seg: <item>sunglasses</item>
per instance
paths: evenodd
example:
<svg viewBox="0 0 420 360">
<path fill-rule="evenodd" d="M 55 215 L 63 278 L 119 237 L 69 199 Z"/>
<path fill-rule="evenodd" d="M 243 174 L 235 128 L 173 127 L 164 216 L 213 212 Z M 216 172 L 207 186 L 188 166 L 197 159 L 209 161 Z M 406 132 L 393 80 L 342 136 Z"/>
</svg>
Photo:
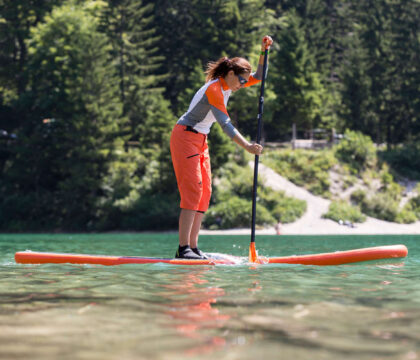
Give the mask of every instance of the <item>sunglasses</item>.
<svg viewBox="0 0 420 360">
<path fill-rule="evenodd" d="M 239 81 L 241 85 L 244 85 L 249 81 L 247 80 L 240 75 L 238 74 L 237 76 Z"/>
</svg>

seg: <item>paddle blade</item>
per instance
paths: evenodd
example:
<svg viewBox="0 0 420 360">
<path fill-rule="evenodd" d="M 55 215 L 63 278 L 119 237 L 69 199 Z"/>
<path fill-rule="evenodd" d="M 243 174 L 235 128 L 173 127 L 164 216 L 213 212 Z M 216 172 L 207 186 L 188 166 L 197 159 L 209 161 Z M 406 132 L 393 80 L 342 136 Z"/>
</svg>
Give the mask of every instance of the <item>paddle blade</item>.
<svg viewBox="0 0 420 360">
<path fill-rule="evenodd" d="M 251 242 L 250 244 L 249 251 L 249 262 L 254 263 L 258 262 L 257 261 L 257 254 L 255 246 L 255 242 Z"/>
</svg>

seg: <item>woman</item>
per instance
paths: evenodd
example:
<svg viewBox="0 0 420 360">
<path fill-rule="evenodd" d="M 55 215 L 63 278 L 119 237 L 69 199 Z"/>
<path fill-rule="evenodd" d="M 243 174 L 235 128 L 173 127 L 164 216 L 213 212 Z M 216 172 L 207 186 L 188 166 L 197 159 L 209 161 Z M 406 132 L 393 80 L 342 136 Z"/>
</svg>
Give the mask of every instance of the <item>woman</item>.
<svg viewBox="0 0 420 360">
<path fill-rule="evenodd" d="M 206 72 L 206 84 L 195 94 L 187 112 L 179 119 L 172 132 L 170 143 L 171 154 L 179 191 L 181 196 L 181 212 L 179 220 L 179 247 L 176 253 L 176 258 L 197 259 L 207 259 L 206 255 L 197 246 L 199 232 L 204 214 L 208 208 L 211 194 L 211 176 L 209 152 L 207 145 L 207 136 L 213 123 L 217 121 L 228 136 L 236 143 L 252 154 L 260 155 L 263 149 L 261 145 L 249 143 L 231 123 L 226 107 L 230 94 L 242 88 L 259 83 L 262 78 L 264 55 L 265 49 L 269 49 L 273 41 L 270 36 L 265 36 L 262 41 L 262 49 L 257 72 L 251 75 L 251 67 L 248 61 L 238 57 L 230 59 L 226 57 L 220 59 L 216 62 L 209 63 Z"/>
</svg>

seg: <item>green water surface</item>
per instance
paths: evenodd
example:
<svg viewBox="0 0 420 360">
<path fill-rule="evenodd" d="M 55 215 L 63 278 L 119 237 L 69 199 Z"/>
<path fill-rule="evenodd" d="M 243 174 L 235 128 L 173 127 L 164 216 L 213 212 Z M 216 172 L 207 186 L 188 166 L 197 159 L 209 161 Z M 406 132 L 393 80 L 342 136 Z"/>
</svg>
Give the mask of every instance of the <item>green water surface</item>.
<svg viewBox="0 0 420 360">
<path fill-rule="evenodd" d="M 14 263 L 14 252 L 23 250 L 119 255 L 173 257 L 177 244 L 177 234 L 166 234 L 72 234 L 0 235 L 0 359 L 241 359 L 420 359 L 420 236 L 258 236 L 256 244 L 261 256 L 281 256 L 325 252 L 391 244 L 405 244 L 409 251 L 408 257 L 403 259 L 325 267 L 295 265 L 233 266 L 179 266 L 163 264 L 104 266 L 56 264 L 22 265 Z M 204 251 L 248 256 L 249 236 L 201 236 L 200 246 Z"/>
</svg>

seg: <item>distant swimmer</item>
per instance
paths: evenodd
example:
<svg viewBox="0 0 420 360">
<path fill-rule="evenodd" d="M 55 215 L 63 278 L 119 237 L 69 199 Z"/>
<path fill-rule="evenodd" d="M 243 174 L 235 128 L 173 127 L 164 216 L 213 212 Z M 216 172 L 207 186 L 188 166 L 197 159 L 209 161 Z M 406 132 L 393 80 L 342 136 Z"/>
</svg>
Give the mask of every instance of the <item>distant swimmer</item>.
<svg viewBox="0 0 420 360">
<path fill-rule="evenodd" d="M 275 230 L 277 235 L 281 235 L 282 231 L 282 226 L 281 221 L 277 221 L 279 222 L 275 225 Z"/>
</svg>

